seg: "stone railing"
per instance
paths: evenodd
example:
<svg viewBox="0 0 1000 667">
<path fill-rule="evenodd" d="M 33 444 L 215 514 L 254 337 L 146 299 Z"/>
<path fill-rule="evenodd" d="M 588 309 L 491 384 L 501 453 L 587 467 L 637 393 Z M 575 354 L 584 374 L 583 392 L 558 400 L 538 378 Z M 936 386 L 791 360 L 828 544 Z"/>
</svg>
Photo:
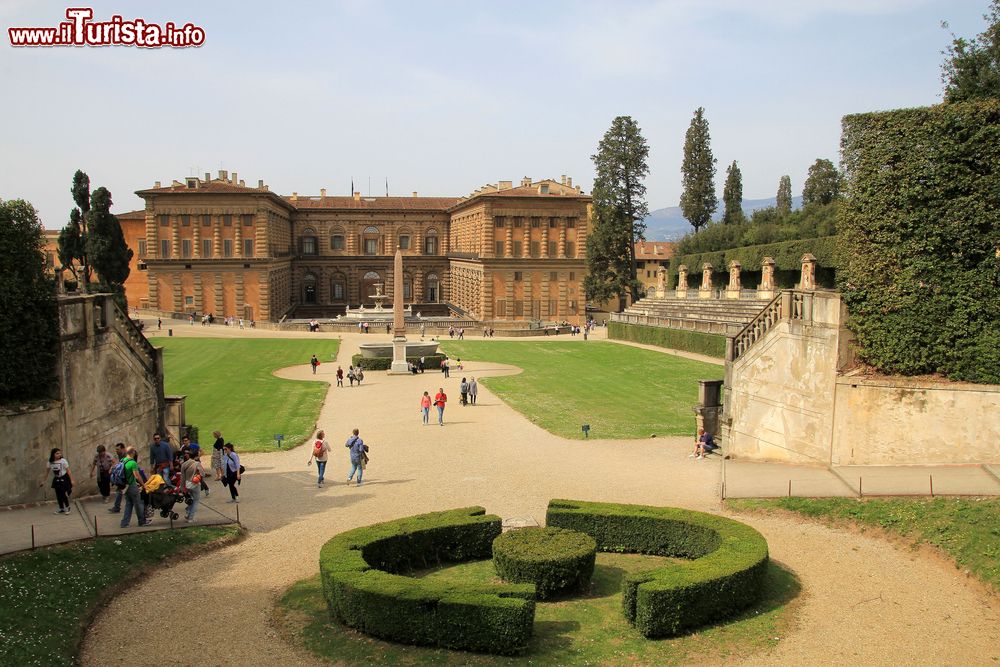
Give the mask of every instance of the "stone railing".
<svg viewBox="0 0 1000 667">
<path fill-rule="evenodd" d="M 748 350 L 781 320 L 795 320 L 812 321 L 812 310 L 813 292 L 800 290 L 783 290 L 765 306 L 763 310 L 738 333 L 727 341 L 726 361 L 735 361 Z"/>
<path fill-rule="evenodd" d="M 113 315 L 109 322 L 110 328 L 118 334 L 147 370 L 155 375 L 157 370 L 156 365 L 157 354 L 154 347 L 146 338 L 142 331 L 130 317 L 120 309 L 110 296 L 104 302 L 104 307 L 109 310 Z"/>
<path fill-rule="evenodd" d="M 697 320 L 691 319 L 658 317 L 634 313 L 623 312 L 621 313 L 609 313 L 610 321 L 691 331 L 724 335 L 732 335 L 742 330 L 742 325 L 735 323 L 712 320 Z"/>
</svg>

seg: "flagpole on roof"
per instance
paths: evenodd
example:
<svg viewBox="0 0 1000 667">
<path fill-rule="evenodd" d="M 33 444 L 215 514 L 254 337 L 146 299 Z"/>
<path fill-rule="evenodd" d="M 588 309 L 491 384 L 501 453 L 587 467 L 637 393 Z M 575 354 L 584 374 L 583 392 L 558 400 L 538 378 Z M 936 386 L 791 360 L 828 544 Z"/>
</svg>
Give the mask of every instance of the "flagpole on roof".
<svg viewBox="0 0 1000 667">
<path fill-rule="evenodd" d="M 385 177 L 385 181 L 386 197 L 389 197 L 389 190 L 387 177 Z"/>
</svg>

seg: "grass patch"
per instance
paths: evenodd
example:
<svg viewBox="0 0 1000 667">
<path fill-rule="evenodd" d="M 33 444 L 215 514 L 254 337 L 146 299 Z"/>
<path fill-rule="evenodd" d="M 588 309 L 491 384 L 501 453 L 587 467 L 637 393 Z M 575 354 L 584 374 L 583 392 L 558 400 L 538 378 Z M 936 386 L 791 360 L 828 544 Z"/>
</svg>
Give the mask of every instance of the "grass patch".
<svg viewBox="0 0 1000 667">
<path fill-rule="evenodd" d="M 765 599 L 729 623 L 699 629 L 696 633 L 665 640 L 645 640 L 622 615 L 621 586 L 624 575 L 657 568 L 670 559 L 645 555 L 599 553 L 590 589 L 586 594 L 570 599 L 537 603 L 533 638 L 525 655 L 513 658 L 401 645 L 372 638 L 331 621 L 322 593 L 322 586 L 318 575 L 294 584 L 279 601 L 276 615 L 289 640 L 303 645 L 321 658 L 337 664 L 452 665 L 551 664 L 568 665 L 673 665 L 703 657 L 714 659 L 742 656 L 773 645 L 786 631 L 792 619 L 787 603 L 797 595 L 800 585 L 792 573 L 771 562 Z M 490 559 L 419 572 L 415 575 L 458 585 L 500 583 Z"/>
<path fill-rule="evenodd" d="M 186 550 L 203 548 L 214 543 L 235 539 L 241 531 L 236 526 L 220 527 L 197 527 L 83 541 L 0 558 L 0 665 L 72 665 L 87 622 L 98 606 L 116 593 L 116 584 L 124 579 L 134 582 L 134 573 Z"/>
<path fill-rule="evenodd" d="M 591 424 L 590 437 L 610 439 L 645 438 L 651 436 L 694 435 L 692 407 L 697 403 L 698 379 L 722 379 L 725 370 L 720 366 L 628 346 L 597 341 L 556 343 L 447 341 L 440 346 L 452 358 L 509 364 L 523 368 L 523 373 L 513 376 L 486 378 L 480 381 L 509 405 L 546 430 L 565 438 L 582 439 L 581 424 Z M 469 376 L 468 372 L 452 371 L 452 377 Z"/>
<path fill-rule="evenodd" d="M 285 434 L 284 446 L 291 447 L 300 444 L 311 435 L 329 384 L 324 382 L 296 381 L 278 378 L 272 375 L 273 370 L 289 366 L 307 364 L 313 353 L 324 363 L 333 363 L 340 341 L 328 339 L 207 339 L 151 338 L 152 344 L 164 347 L 165 393 L 186 395 L 186 416 L 189 423 L 198 426 L 201 445 L 212 445 L 212 431 L 220 430 L 226 440 L 234 443 L 238 452 L 269 451 L 275 449 L 274 434 Z"/>
<path fill-rule="evenodd" d="M 940 549 L 953 558 L 958 568 L 966 569 L 1000 592 L 1000 498 L 945 498 L 923 499 L 904 498 L 859 500 L 839 498 L 821 499 L 783 498 L 771 500 L 731 500 L 726 502 L 732 509 L 740 511 L 785 510 L 830 523 L 849 521 L 865 526 L 874 526 L 903 537 L 915 544 L 930 544 Z"/>
</svg>

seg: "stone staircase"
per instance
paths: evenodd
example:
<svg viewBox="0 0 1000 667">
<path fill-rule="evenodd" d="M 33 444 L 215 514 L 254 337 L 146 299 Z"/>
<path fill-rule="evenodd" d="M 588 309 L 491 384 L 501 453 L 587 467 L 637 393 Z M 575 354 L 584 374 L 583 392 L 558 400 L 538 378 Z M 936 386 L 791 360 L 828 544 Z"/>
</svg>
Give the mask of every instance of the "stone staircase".
<svg viewBox="0 0 1000 667">
<path fill-rule="evenodd" d="M 769 303 L 769 300 L 753 299 L 705 299 L 644 297 L 619 314 L 612 314 L 613 321 L 698 331 L 705 333 L 725 334 L 737 334 L 760 314 Z"/>
</svg>

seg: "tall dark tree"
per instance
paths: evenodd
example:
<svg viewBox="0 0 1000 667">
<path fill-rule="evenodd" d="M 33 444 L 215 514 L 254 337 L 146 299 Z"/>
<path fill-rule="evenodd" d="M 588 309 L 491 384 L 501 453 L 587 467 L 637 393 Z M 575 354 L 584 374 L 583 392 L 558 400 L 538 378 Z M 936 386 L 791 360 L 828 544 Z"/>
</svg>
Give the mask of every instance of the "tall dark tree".
<svg viewBox="0 0 1000 667">
<path fill-rule="evenodd" d="M 86 254 L 99 277 L 103 287 L 121 296 L 124 290 L 124 283 L 130 273 L 129 262 L 133 255 L 133 251 L 127 247 L 118 219 L 110 211 L 112 204 L 111 194 L 105 187 L 98 187 L 91 196 L 89 210 L 86 215 L 88 234 L 86 241 Z"/>
<path fill-rule="evenodd" d="M 826 159 L 817 159 L 809 169 L 803 190 L 803 205 L 814 203 L 828 204 L 838 197 L 840 189 L 840 175 L 831 161 Z"/>
<path fill-rule="evenodd" d="M 4 314 L 0 319 L 0 403 L 45 397 L 54 382 L 59 339 L 58 318 L 53 281 L 45 275 L 43 247 L 43 229 L 34 207 L 22 200 L 0 201 L 0 313 Z"/>
<path fill-rule="evenodd" d="M 989 12 L 983 18 L 988 23 L 986 30 L 972 39 L 967 39 L 953 35 L 952 43 L 944 52 L 946 59 L 942 66 L 942 78 L 945 102 L 960 102 L 974 99 L 993 98 L 1000 98 L 1000 0 L 992 0 Z"/>
<path fill-rule="evenodd" d="M 780 179 L 776 199 L 776 209 L 779 216 L 784 217 L 790 215 L 792 208 L 792 193 L 790 176 L 784 174 Z"/>
<path fill-rule="evenodd" d="M 70 220 L 61 232 L 58 241 L 58 254 L 62 266 L 71 270 L 76 277 L 81 277 L 85 291 L 89 287 L 90 277 L 90 267 L 87 255 L 87 215 L 90 209 L 90 187 L 89 176 L 81 170 L 77 170 L 74 175 L 71 187 L 71 194 L 76 205 L 70 215 Z M 78 274 L 74 264 L 77 260 L 80 264 L 81 270 Z"/>
<path fill-rule="evenodd" d="M 709 127 L 704 115 L 704 109 L 700 106 L 696 111 L 686 134 L 682 166 L 683 182 L 683 192 L 680 199 L 680 205 L 684 216 L 694 227 L 696 233 L 709 222 L 718 205 L 715 192 L 714 178 L 716 171 L 716 161 L 711 152 Z"/>
<path fill-rule="evenodd" d="M 723 197 L 724 209 L 723 224 L 737 224 L 745 222 L 745 216 L 742 207 L 743 195 L 742 174 L 735 160 L 727 169 L 727 177 L 724 186 Z"/>
<path fill-rule="evenodd" d="M 648 214 L 648 206 L 645 200 L 646 187 L 643 182 L 648 173 L 647 159 L 649 149 L 637 123 L 630 116 L 619 116 L 614 119 L 611 126 L 599 143 L 597 152 L 591 158 L 595 164 L 596 176 L 592 193 L 594 210 L 591 238 L 587 244 L 588 273 L 596 277 L 589 282 L 590 289 L 585 290 L 590 298 L 601 299 L 600 295 L 609 293 L 594 282 L 599 278 L 612 285 L 612 293 L 618 294 L 620 309 L 624 308 L 626 294 L 630 294 L 633 302 L 639 299 L 639 284 L 636 277 L 635 241 L 644 239 L 645 224 L 643 220 Z"/>
</svg>

